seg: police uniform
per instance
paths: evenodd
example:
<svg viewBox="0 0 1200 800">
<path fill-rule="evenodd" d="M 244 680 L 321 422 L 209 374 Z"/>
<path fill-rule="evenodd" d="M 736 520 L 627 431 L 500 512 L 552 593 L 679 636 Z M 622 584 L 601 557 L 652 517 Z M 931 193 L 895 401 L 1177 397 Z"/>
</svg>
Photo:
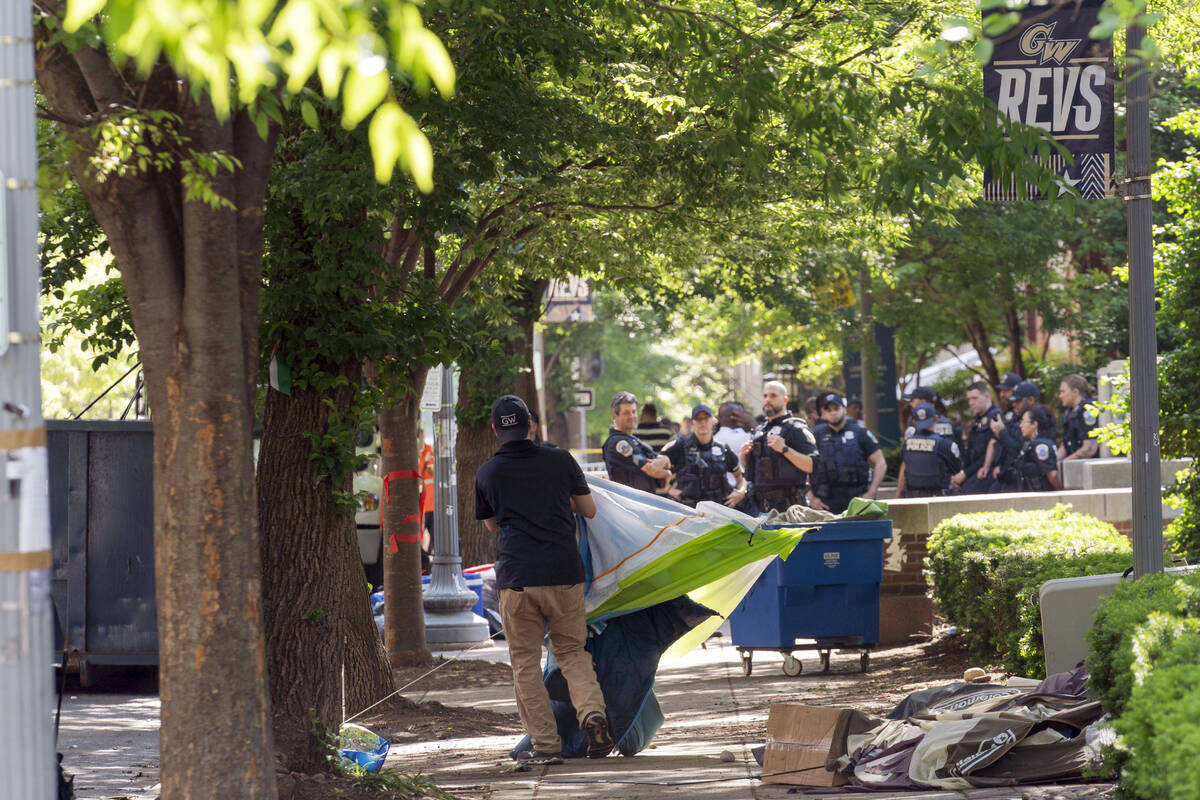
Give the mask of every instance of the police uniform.
<svg viewBox="0 0 1200 800">
<path fill-rule="evenodd" d="M 1020 460 L 1017 465 L 1019 490 L 1025 492 L 1050 491 L 1054 488 L 1046 475 L 1057 469 L 1056 445 L 1050 437 L 1041 436 L 1026 441 L 1022 448 Z"/>
<path fill-rule="evenodd" d="M 636 437 L 610 427 L 609 435 L 601 448 L 609 479 L 651 493 L 656 493 L 657 480 L 642 471 L 642 467 L 659 455 L 650 446 Z"/>
<path fill-rule="evenodd" d="M 987 493 L 995 481 L 990 472 L 982 479 L 977 477 L 978 470 L 985 464 L 987 448 L 995 437 L 990 429 L 990 419 L 1001 412 L 994 404 L 984 414 L 975 416 L 967 431 L 965 443 L 964 470 L 966 477 L 960 489 L 962 494 Z"/>
<path fill-rule="evenodd" d="M 819 423 L 812 430 L 820 456 L 811 475 L 811 491 L 834 513 L 841 513 L 848 507 L 850 500 L 863 494 L 870 486 L 870 466 L 869 457 L 881 448 L 875 435 L 852 418 L 845 417 L 843 426 L 836 431 L 826 422 Z"/>
<path fill-rule="evenodd" d="M 1095 402 L 1094 398 L 1086 398 L 1073 408 L 1067 411 L 1063 418 L 1063 444 L 1066 455 L 1070 455 L 1080 449 L 1088 439 L 1090 432 L 1096 428 L 1098 423 L 1096 416 L 1086 409 L 1086 405 Z"/>
<path fill-rule="evenodd" d="M 912 428 L 912 434 L 906 437 L 902 446 L 904 470 L 904 497 L 934 497 L 944 495 L 949 488 L 950 477 L 961 470 L 961 462 L 957 444 L 951 439 L 935 432 L 936 414 L 930 404 L 920 403 L 914 409 L 913 416 L 918 422 Z"/>
<path fill-rule="evenodd" d="M 764 421 L 755 429 L 745 466 L 748 479 L 752 480 L 751 497 L 760 512 L 775 510 L 783 511 L 793 505 L 803 504 L 808 474 L 794 466 L 785 455 L 770 448 L 767 443 L 767 436 L 773 434 L 782 437 L 787 447 L 817 460 L 819 456 L 815 438 L 805 422 L 786 412 L 780 416 Z"/>
<path fill-rule="evenodd" d="M 723 502 L 729 494 L 726 479 L 727 473 L 732 473 L 739 468 L 739 457 L 727 446 L 713 440 L 704 445 L 693 433 L 681 439 L 675 439 L 664 448 L 663 453 L 670 460 L 675 477 L 676 488 L 681 492 L 680 501 L 693 507 L 701 500 Z"/>
<path fill-rule="evenodd" d="M 999 467 L 998 477 L 994 479 L 989 492 L 993 494 L 1020 491 L 1020 468 L 1021 454 L 1025 440 L 1021 434 L 1018 419 L 1009 420 L 1005 417 L 1003 430 L 996 436 L 997 444 L 994 466 Z"/>
</svg>

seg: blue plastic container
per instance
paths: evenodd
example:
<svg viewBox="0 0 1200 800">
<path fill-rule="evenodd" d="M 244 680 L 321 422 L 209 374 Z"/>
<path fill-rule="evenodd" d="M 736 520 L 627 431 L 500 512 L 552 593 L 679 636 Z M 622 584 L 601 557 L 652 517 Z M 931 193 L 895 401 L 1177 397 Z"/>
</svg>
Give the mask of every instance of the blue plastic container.
<svg viewBox="0 0 1200 800">
<path fill-rule="evenodd" d="M 890 520 L 849 521 L 845 520 L 824 523 L 805 534 L 786 561 L 774 559 L 729 618 L 733 644 L 742 650 L 749 675 L 747 653 L 754 649 L 771 649 L 786 653 L 802 647 L 813 649 L 813 645 L 796 645 L 797 640 L 816 640 L 816 649 L 827 650 L 831 647 L 866 647 L 879 642 L 879 604 L 884 542 L 892 537 Z"/>
</svg>

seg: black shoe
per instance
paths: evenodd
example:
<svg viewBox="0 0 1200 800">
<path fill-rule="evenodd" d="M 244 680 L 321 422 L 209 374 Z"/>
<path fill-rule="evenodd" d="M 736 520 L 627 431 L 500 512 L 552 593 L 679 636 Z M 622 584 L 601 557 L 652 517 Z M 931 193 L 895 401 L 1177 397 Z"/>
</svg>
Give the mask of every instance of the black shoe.
<svg viewBox="0 0 1200 800">
<path fill-rule="evenodd" d="M 533 766 L 541 765 L 564 764 L 564 759 L 561 753 L 549 753 L 533 750 L 523 750 L 516 754 L 515 759 L 519 762 Z"/>
<path fill-rule="evenodd" d="M 588 740 L 587 758 L 601 758 L 606 756 L 612 751 L 614 744 L 605 715 L 601 712 L 596 711 L 588 714 L 585 718 L 581 726 Z"/>
</svg>

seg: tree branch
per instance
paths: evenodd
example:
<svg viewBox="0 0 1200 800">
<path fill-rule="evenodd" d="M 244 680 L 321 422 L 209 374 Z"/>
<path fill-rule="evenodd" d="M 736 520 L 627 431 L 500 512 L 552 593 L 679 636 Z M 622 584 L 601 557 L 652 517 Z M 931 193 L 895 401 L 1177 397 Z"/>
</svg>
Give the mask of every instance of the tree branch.
<svg viewBox="0 0 1200 800">
<path fill-rule="evenodd" d="M 495 245 L 486 255 L 474 258 L 450 288 L 443 296 L 447 305 L 453 305 L 493 258 L 501 248 Z M 525 238 L 539 228 L 539 224 L 530 224 L 516 232 L 513 236 L 509 237 L 510 244 L 515 243 Z M 487 238 L 492 239 L 500 236 L 500 230 L 493 230 Z"/>
</svg>

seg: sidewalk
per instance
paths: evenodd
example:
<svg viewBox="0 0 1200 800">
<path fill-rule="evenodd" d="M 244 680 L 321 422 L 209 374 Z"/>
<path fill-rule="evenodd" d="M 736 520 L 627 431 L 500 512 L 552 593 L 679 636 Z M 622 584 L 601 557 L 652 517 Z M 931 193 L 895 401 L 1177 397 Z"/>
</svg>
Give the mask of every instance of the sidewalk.
<svg viewBox="0 0 1200 800">
<path fill-rule="evenodd" d="M 650 748 L 634 757 L 611 756 L 601 760 L 574 759 L 562 764 L 508 774 L 508 752 L 515 743 L 514 736 L 451 739 L 392 747 L 385 765 L 407 775 L 420 771 L 459 797 L 487 797 L 491 800 L 659 800 L 670 797 L 711 800 L 773 800 L 796 796 L 791 785 L 761 783 L 762 770 L 751 755 L 751 748 L 763 744 L 770 701 L 782 700 L 827 706 L 830 690 L 863 680 L 856 654 L 833 654 L 833 672 L 821 674 L 817 652 L 797 651 L 806 672 L 793 678 L 783 675 L 781 654 L 755 651 L 753 677 L 744 676 L 740 655 L 727 636 L 707 641 L 707 647 L 661 664 L 655 690 L 666 719 Z M 1025 786 L 995 789 L 869 793 L 870 800 L 983 800 L 1102 797 L 1112 790 L 1110 784 L 1066 786 Z M 414 701 L 434 700 L 516 713 L 510 685 L 486 688 L 407 694 Z M 502 641 L 497 647 L 463 656 L 505 661 L 507 651 Z M 846 793 L 819 792 L 802 796 L 817 800 L 847 797 Z"/>
<path fill-rule="evenodd" d="M 772 800 L 789 796 L 793 786 L 761 783 L 762 770 L 751 756 L 751 748 L 764 743 L 769 703 L 774 699 L 828 706 L 833 695 L 864 683 L 856 654 L 834 652 L 831 673 L 822 674 L 816 652 L 796 651 L 805 671 L 797 677 L 784 676 L 779 653 L 756 651 L 752 677 L 744 676 L 740 655 L 727 636 L 708 640 L 707 647 L 661 664 L 655 689 L 666 719 L 650 748 L 630 759 L 616 755 L 597 760 L 580 759 L 518 773 L 505 772 L 513 764 L 506 755 L 517 741 L 513 735 L 442 739 L 392 746 L 385 765 L 404 774 L 422 773 L 458 797 L 497 800 L 659 800 L 670 797 L 709 800 Z M 74 693 L 65 698 L 59 744 L 67 771 L 76 775 L 76 797 L 90 800 L 158 797 L 158 698 L 153 695 L 105 695 Z M 1112 790 L 1107 784 L 869 794 L 871 800 L 986 800 L 1102 797 Z M 409 700 L 516 713 L 511 684 L 422 692 L 419 683 L 403 693 Z M 507 662 L 507 646 L 502 642 L 479 650 L 439 652 L 444 657 Z M 811 798 L 844 798 L 846 794 L 807 794 Z M 877 699 L 891 703 L 901 698 L 890 696 Z"/>
</svg>

